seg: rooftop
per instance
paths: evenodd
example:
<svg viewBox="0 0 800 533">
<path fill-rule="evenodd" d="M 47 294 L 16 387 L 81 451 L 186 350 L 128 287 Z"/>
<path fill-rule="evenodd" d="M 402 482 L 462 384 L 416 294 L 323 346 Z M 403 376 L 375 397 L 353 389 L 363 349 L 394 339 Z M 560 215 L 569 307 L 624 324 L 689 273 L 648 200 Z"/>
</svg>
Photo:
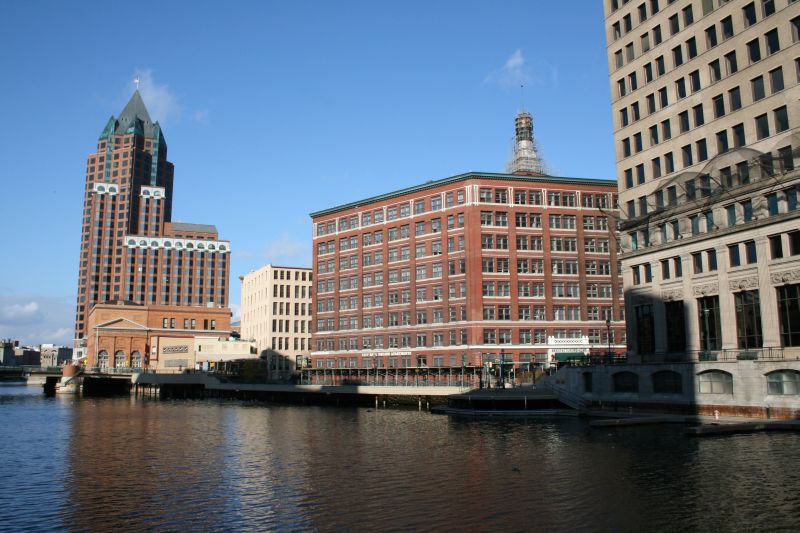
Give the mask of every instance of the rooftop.
<svg viewBox="0 0 800 533">
<path fill-rule="evenodd" d="M 178 222 L 172 222 L 171 225 L 173 231 L 185 232 L 200 233 L 217 233 L 217 229 L 214 225 L 204 224 L 198 224 Z"/>
<path fill-rule="evenodd" d="M 326 209 L 310 213 L 312 219 L 321 216 L 409 194 L 431 189 L 437 187 L 471 179 L 507 181 L 516 181 L 528 183 L 549 183 L 563 185 L 576 185 L 605 186 L 614 187 L 616 192 L 617 180 L 611 180 L 584 178 L 556 177 L 557 176 L 495 173 L 470 172 L 442 179 L 429 181 L 423 184 L 372 197 Z"/>
</svg>

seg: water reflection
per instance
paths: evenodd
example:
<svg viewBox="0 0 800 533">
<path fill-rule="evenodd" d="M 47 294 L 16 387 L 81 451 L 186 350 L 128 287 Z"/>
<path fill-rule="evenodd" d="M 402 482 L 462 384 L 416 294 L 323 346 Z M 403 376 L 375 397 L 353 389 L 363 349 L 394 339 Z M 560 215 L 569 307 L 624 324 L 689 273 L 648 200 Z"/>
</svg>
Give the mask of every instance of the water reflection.
<svg viewBox="0 0 800 533">
<path fill-rule="evenodd" d="M 161 402 L 152 400 L 42 398 L 33 394 L 11 397 L 0 390 L 0 434 L 7 449 L 23 451 L 0 456 L 0 467 L 7 490 L 0 492 L 0 531 L 204 530 L 209 531 L 450 531 L 457 530 L 554 531 L 593 530 L 638 531 L 792 529 L 798 520 L 800 475 L 793 466 L 800 460 L 800 437 L 793 434 L 757 434 L 708 439 L 685 438 L 677 427 L 590 430 L 584 420 L 479 421 L 451 419 L 415 411 L 248 405 L 208 402 Z M 12 512 L 23 506 L 30 512 Z"/>
</svg>

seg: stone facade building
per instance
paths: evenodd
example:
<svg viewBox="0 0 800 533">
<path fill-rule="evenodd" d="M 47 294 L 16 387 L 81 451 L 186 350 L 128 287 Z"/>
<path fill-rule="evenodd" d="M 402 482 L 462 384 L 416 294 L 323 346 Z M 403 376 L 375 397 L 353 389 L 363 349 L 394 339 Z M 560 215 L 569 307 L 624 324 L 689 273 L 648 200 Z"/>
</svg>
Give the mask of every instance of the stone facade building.
<svg viewBox="0 0 800 533">
<path fill-rule="evenodd" d="M 267 360 L 270 377 L 277 379 L 285 379 L 291 376 L 300 365 L 304 364 L 311 351 L 312 273 L 310 268 L 279 266 L 268 264 L 241 277 L 241 336 L 243 340 L 251 340 L 255 342 L 259 353 Z"/>
<path fill-rule="evenodd" d="M 626 296 L 629 351 L 639 361 L 726 361 L 796 359 L 800 356 L 800 173 L 797 169 L 800 125 L 800 3 L 785 0 L 731 1 L 709 0 L 604 0 L 621 214 L 622 267 Z"/>
</svg>

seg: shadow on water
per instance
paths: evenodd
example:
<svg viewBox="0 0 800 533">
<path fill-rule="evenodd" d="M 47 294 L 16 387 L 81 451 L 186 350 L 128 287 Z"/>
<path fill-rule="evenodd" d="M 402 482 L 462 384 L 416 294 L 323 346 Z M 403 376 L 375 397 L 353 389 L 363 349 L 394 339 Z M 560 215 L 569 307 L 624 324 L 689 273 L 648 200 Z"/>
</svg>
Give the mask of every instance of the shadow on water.
<svg viewBox="0 0 800 533">
<path fill-rule="evenodd" d="M 673 426 L 590 430 L 584 419 L 471 420 L 450 418 L 412 410 L 341 409 L 312 406 L 268 406 L 230 401 L 156 401 L 144 399 L 27 398 L 3 401 L 1 435 L 8 451 L 0 460 L 7 490 L 0 494 L 0 531 L 206 530 L 211 531 L 491 531 L 604 531 L 769 530 L 793 528 L 800 505 L 800 471 L 785 466 L 800 462 L 800 437 L 793 434 L 753 434 L 714 439 L 687 439 Z M 24 506 L 26 512 L 9 511 Z"/>
</svg>

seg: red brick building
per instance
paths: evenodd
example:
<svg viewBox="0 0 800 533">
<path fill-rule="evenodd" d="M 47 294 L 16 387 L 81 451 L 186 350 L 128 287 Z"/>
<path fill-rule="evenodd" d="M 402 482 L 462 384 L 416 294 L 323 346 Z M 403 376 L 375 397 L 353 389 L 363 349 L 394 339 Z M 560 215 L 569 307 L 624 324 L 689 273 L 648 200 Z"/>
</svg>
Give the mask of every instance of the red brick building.
<svg viewBox="0 0 800 533">
<path fill-rule="evenodd" d="M 315 277 L 312 352 L 306 373 L 312 382 L 338 382 L 371 369 L 391 382 L 409 377 L 402 369 L 426 369 L 427 379 L 442 379 L 445 374 L 505 361 L 506 369 L 529 370 L 531 363 L 545 365 L 594 351 L 625 351 L 624 309 L 617 257 L 615 181 L 565 178 L 529 174 L 468 173 L 312 213 L 314 228 L 314 268 Z"/>
<path fill-rule="evenodd" d="M 96 152 L 88 156 L 84 202 L 76 318 L 76 356 L 82 358 L 87 357 L 94 366 L 96 355 L 87 351 L 87 339 L 92 333 L 89 329 L 89 314 L 95 304 L 113 301 L 124 301 L 146 306 L 185 306 L 216 310 L 227 309 L 230 242 L 219 239 L 215 226 L 172 222 L 173 164 L 167 160 L 167 146 L 158 122 L 153 123 L 137 90 L 118 118 L 111 116 L 99 139 Z M 212 312 L 216 321 L 218 312 Z"/>
</svg>

